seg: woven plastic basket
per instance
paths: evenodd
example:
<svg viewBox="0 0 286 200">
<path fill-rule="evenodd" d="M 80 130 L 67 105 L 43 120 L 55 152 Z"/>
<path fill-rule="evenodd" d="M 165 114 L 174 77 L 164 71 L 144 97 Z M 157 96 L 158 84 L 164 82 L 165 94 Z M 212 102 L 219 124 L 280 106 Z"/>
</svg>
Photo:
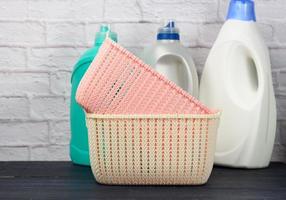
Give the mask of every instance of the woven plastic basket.
<svg viewBox="0 0 286 200">
<path fill-rule="evenodd" d="M 196 115 L 106 115 L 86 114 L 86 121 L 88 129 L 91 166 L 94 176 L 99 183 L 108 184 L 133 184 L 188 185 L 198 185 L 206 183 L 210 175 L 213 165 L 217 129 L 219 120 L 219 113 L 214 114 Z"/>
<path fill-rule="evenodd" d="M 99 52 L 81 81 L 77 91 L 76 98 L 79 104 L 83 106 L 86 111 L 93 114 L 86 114 L 86 121 L 88 129 L 91 164 L 92 170 L 97 181 L 106 184 L 203 184 L 207 181 L 212 170 L 219 113 L 209 109 L 173 83 L 169 81 L 128 51 L 110 39 L 106 39 Z"/>
<path fill-rule="evenodd" d="M 145 64 L 138 58 L 118 44 L 107 38 L 101 47 L 98 54 L 85 74 L 77 90 L 76 98 L 78 103 L 89 113 L 106 114 L 209 114 L 212 112 L 193 97 L 170 81 L 158 73 L 149 66 Z"/>
</svg>

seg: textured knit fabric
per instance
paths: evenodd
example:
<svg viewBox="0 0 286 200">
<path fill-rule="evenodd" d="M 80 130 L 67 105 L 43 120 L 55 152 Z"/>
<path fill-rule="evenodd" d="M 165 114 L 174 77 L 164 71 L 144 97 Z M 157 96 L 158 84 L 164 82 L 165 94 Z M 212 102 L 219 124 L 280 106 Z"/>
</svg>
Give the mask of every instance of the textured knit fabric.
<svg viewBox="0 0 286 200">
<path fill-rule="evenodd" d="M 197 100 L 172 82 L 168 80 L 118 44 L 107 38 L 101 48 L 98 54 L 94 60 L 81 81 L 77 91 L 76 98 L 78 102 L 88 113 L 107 114 L 208 114 L 213 112 L 203 105 Z"/>
<path fill-rule="evenodd" d="M 99 183 L 110 184 L 170 184 L 174 185 L 183 184 L 196 185 L 206 183 L 209 177 L 213 167 L 217 128 L 219 120 L 219 113 L 215 114 L 201 115 L 101 115 L 87 114 L 87 125 L 88 129 L 91 160 L 91 168 L 96 179 Z"/>
<path fill-rule="evenodd" d="M 76 98 L 78 102 L 86 111 L 86 121 L 88 129 L 91 166 L 94 175 L 97 181 L 106 184 L 190 184 L 195 185 L 204 183 L 209 179 L 213 164 L 217 129 L 220 113 L 210 110 L 193 97 L 155 71 L 121 46 L 107 38 L 81 81 L 77 91 Z"/>
</svg>

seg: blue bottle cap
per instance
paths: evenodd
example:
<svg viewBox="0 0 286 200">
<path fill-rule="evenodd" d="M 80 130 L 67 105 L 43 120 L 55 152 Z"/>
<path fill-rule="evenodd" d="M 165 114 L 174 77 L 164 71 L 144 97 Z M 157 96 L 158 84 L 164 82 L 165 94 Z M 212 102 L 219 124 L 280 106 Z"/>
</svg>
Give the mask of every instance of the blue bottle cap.
<svg viewBox="0 0 286 200">
<path fill-rule="evenodd" d="M 227 18 L 228 19 L 235 19 L 245 21 L 256 21 L 255 10 L 255 5 L 253 0 L 231 0 L 229 7 Z"/>
<path fill-rule="evenodd" d="M 178 28 L 175 27 L 175 21 L 173 20 L 169 20 L 165 22 L 163 27 L 159 28 L 157 36 L 157 40 L 180 40 L 180 37 Z"/>
</svg>

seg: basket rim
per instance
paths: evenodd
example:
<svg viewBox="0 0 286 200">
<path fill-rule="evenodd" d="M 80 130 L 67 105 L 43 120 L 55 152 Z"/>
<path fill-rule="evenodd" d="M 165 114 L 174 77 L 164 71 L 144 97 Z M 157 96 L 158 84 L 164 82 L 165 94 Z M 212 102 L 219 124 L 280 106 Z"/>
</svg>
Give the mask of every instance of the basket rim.
<svg viewBox="0 0 286 200">
<path fill-rule="evenodd" d="M 86 118 L 90 118 L 107 119 L 150 119 L 158 119 L 162 118 L 168 119 L 181 118 L 185 118 L 190 119 L 188 118 L 203 119 L 211 119 L 211 118 L 215 119 L 220 117 L 221 115 L 221 111 L 216 111 L 215 113 L 209 114 L 100 114 L 90 113 L 86 113 Z"/>
</svg>

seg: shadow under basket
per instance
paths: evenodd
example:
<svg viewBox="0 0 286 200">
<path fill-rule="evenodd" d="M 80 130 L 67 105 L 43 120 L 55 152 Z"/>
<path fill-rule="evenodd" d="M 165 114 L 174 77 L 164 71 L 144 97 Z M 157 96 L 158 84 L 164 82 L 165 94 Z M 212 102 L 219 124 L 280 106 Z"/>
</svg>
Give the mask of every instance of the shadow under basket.
<svg viewBox="0 0 286 200">
<path fill-rule="evenodd" d="M 206 183 L 209 177 L 213 167 L 216 138 L 220 112 L 214 114 L 192 115 L 112 115 L 86 114 L 86 122 L 88 129 L 90 156 L 92 171 L 98 183 L 107 184 L 142 185 L 200 185 Z"/>
</svg>

